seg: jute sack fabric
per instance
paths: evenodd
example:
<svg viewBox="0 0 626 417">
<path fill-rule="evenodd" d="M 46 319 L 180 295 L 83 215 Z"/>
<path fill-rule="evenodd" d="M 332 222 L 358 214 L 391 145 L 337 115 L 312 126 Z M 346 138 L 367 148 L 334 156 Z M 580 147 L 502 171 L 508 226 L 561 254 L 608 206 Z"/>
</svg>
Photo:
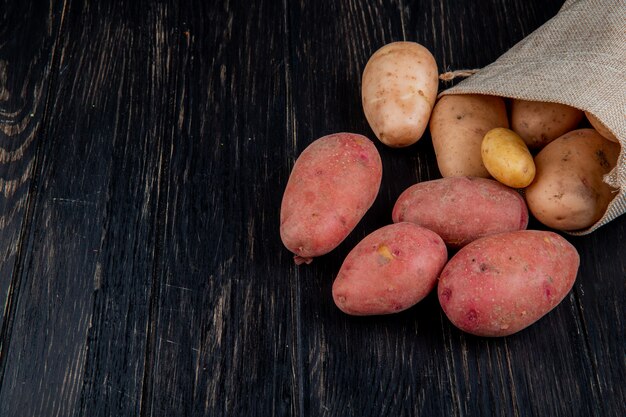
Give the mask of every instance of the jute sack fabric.
<svg viewBox="0 0 626 417">
<path fill-rule="evenodd" d="M 626 212 L 626 0 L 567 0 L 557 15 L 513 47 L 497 60 L 441 94 L 484 94 L 538 101 L 562 103 L 590 112 L 606 125 L 619 139 L 621 149 L 617 165 L 603 180 L 618 190 L 603 217 L 590 228 L 572 234 L 587 234 Z"/>
</svg>

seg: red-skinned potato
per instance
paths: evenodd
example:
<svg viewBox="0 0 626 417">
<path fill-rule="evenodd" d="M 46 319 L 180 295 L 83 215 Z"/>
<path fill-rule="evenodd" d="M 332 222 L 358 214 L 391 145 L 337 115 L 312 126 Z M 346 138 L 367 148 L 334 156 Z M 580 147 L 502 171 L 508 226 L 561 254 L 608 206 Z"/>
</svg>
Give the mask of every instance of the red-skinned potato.
<svg viewBox="0 0 626 417">
<path fill-rule="evenodd" d="M 296 264 L 310 263 L 313 258 L 328 253 L 342 242 L 354 228 L 373 203 L 378 193 L 382 175 L 382 165 L 379 153 L 372 142 L 364 136 L 350 133 L 337 133 L 320 138 L 308 146 L 301 154 L 294 165 L 284 192 L 280 215 L 280 234 L 284 245 L 293 253 Z"/>
<path fill-rule="evenodd" d="M 528 223 L 528 212 L 525 201 L 518 192 L 494 180 L 474 177 L 450 177 L 417 183 L 405 190 L 396 201 L 392 214 L 393 222 L 408 221 L 425 227 L 440 235 L 447 245 L 454 248 L 461 247 L 478 238 L 492 234 L 525 229 Z"/>
<path fill-rule="evenodd" d="M 467 245 L 452 257 L 441 273 L 438 285 L 438 297 L 443 310 L 452 323 L 461 330 L 475 335 L 493 337 L 511 335 L 533 324 L 559 304 L 571 289 L 575 280 L 579 264 L 579 256 L 575 248 L 563 238 L 555 233 L 546 231 L 524 230 L 493 235 L 479 239 Z"/>
<path fill-rule="evenodd" d="M 332 291 L 334 301 L 343 312 L 353 315 L 375 315 L 395 313 L 409 308 L 424 298 L 434 287 L 438 276 L 447 259 L 446 245 L 436 233 L 411 223 L 404 222 L 385 226 L 371 233 L 358 243 L 345 259 L 333 284 Z"/>
</svg>

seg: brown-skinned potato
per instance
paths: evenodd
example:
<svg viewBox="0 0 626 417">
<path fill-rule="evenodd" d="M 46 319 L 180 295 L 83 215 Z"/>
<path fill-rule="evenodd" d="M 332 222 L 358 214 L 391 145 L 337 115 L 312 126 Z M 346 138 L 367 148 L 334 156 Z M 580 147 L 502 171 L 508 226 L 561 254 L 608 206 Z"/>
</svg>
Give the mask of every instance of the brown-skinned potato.
<svg viewBox="0 0 626 417">
<path fill-rule="evenodd" d="M 564 135 L 544 147 L 535 157 L 536 173 L 534 181 L 526 190 L 526 198 L 529 209 L 536 218 L 545 225 L 558 230 L 571 231 L 588 228 L 597 222 L 604 214 L 610 202 L 616 195 L 616 191 L 603 181 L 603 177 L 616 166 L 620 145 L 604 138 L 593 129 L 578 129 Z"/>
<path fill-rule="evenodd" d="M 481 144 L 484 136 L 491 129 L 501 127 L 508 128 L 509 124 L 504 100 L 500 97 L 481 95 L 445 95 L 439 99 L 433 110 L 430 122 L 430 131 L 439 169 L 443 177 L 460 176 L 467 176 L 489 178 L 490 175 L 483 163 L 481 153 Z"/>
</svg>

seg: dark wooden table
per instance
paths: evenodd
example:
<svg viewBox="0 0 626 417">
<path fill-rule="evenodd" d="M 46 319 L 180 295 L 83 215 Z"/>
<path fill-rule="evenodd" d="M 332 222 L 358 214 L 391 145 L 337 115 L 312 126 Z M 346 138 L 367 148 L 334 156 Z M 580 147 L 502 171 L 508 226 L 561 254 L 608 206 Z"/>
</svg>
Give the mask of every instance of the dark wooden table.
<svg viewBox="0 0 626 417">
<path fill-rule="evenodd" d="M 295 158 L 313 139 L 332 132 L 350 131 L 373 136 L 360 107 L 360 74 L 370 54 L 387 42 L 406 39 L 421 42 L 433 52 L 441 70 L 483 67 L 557 13 L 562 1 L 527 0 L 435 1 L 402 0 L 228 1 L 0 1 L 0 304 L 3 308 L 0 335 L 0 416 L 468 416 L 625 416 L 626 395 L 625 334 L 626 215 L 586 237 L 570 238 L 582 256 L 575 288 L 555 310 L 533 326 L 511 337 L 492 339 L 468 336 L 450 325 L 432 295 L 412 309 L 394 316 L 355 318 L 344 315 L 334 305 L 329 290 L 344 256 L 366 234 L 390 221 L 390 208 L 401 191 L 412 183 L 439 177 L 429 136 L 408 149 L 392 150 L 377 143 L 384 162 L 383 187 L 373 208 L 339 249 L 307 266 L 296 267 L 279 240 L 278 225 L 280 198 Z"/>
</svg>

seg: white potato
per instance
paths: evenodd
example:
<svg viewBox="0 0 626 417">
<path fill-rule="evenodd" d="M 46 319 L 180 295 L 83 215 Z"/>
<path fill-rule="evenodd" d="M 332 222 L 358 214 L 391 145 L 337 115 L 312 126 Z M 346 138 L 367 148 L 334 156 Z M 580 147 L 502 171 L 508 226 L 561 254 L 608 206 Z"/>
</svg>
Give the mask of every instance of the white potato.
<svg viewBox="0 0 626 417">
<path fill-rule="evenodd" d="M 365 67 L 362 78 L 362 103 L 365 115 L 373 131 L 380 141 L 391 147 L 405 147 L 417 142 L 422 136 L 427 126 L 436 98 L 438 86 L 438 69 L 434 58 L 427 48 L 415 42 L 394 42 L 384 46 L 374 53 Z"/>
</svg>

